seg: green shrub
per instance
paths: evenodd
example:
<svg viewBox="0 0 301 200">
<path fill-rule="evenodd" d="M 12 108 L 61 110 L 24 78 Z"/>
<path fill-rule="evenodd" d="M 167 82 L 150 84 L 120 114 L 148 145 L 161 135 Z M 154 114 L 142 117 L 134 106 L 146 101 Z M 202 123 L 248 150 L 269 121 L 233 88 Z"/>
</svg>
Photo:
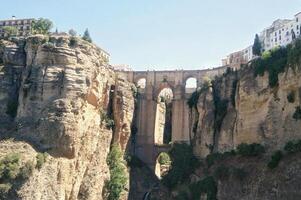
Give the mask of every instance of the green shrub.
<svg viewBox="0 0 301 200">
<path fill-rule="evenodd" d="M 202 180 L 192 184 L 189 186 L 192 196 L 191 200 L 199 200 L 202 193 L 206 193 L 207 195 L 207 200 L 217 200 L 217 196 L 216 198 L 217 192 L 217 186 L 215 181 L 213 177 L 212 176 L 208 176 L 203 179 Z"/>
<path fill-rule="evenodd" d="M 38 153 L 36 156 L 36 167 L 37 169 L 41 169 L 44 163 L 46 162 L 48 155 L 47 153 Z"/>
<path fill-rule="evenodd" d="M 218 153 L 213 153 L 209 154 L 206 156 L 206 160 L 208 167 L 212 166 L 215 162 L 222 159 L 223 158 L 222 154 L 217 152 Z"/>
<path fill-rule="evenodd" d="M 0 199 L 7 199 L 7 195 L 12 186 L 11 184 L 7 183 L 4 183 L 0 184 Z"/>
<path fill-rule="evenodd" d="M 109 129 L 113 130 L 115 126 L 115 122 L 113 118 L 109 116 L 106 112 L 102 111 L 100 113 L 101 120 L 101 124 L 103 124 L 103 122 L 105 122 L 105 126 L 108 130 Z"/>
<path fill-rule="evenodd" d="M 223 179 L 227 179 L 229 177 L 230 173 L 230 171 L 228 167 L 224 165 L 221 165 L 217 167 L 214 172 L 214 177 L 221 180 Z"/>
<path fill-rule="evenodd" d="M 15 153 L 13 153 L 5 156 L 0 162 L 0 178 L 6 180 L 11 180 L 15 179 L 18 175 L 19 171 L 19 165 L 20 155 Z"/>
<path fill-rule="evenodd" d="M 206 156 L 206 160 L 208 167 L 210 167 L 217 161 L 223 160 L 229 157 L 237 155 L 236 154 L 236 153 L 233 149 L 232 151 L 221 153 L 218 152 L 209 154 Z"/>
<path fill-rule="evenodd" d="M 292 91 L 287 95 L 287 98 L 288 102 L 293 103 L 295 102 L 295 93 L 296 92 Z"/>
<path fill-rule="evenodd" d="M 294 109 L 296 109 L 293 115 L 293 118 L 297 120 L 301 119 L 301 107 L 299 106 L 298 106 Z"/>
<path fill-rule="evenodd" d="M 289 153 L 292 153 L 301 152 L 301 140 L 296 140 L 298 141 L 291 141 L 287 142 L 284 148 L 285 151 Z"/>
<path fill-rule="evenodd" d="M 247 172 L 245 172 L 242 168 L 238 168 L 234 167 L 232 169 L 231 167 L 231 172 L 235 178 L 239 179 L 241 181 L 247 176 Z"/>
<path fill-rule="evenodd" d="M 177 143 L 175 144 L 174 144 L 170 152 L 169 153 L 171 160 L 171 169 L 162 177 L 162 181 L 164 185 L 171 189 L 175 187 L 176 185 L 184 182 L 200 164 L 198 160 L 193 154 L 192 148 L 190 145 L 183 143 Z"/>
<path fill-rule="evenodd" d="M 279 150 L 275 152 L 274 153 L 271 157 L 271 159 L 268 164 L 267 166 L 271 169 L 273 169 L 277 167 L 279 163 L 283 156 L 282 152 Z"/>
<path fill-rule="evenodd" d="M 298 39 L 294 41 L 294 42 L 287 46 L 288 50 L 288 63 L 291 65 L 296 65 L 300 63 L 301 53 L 301 39 Z"/>
<path fill-rule="evenodd" d="M 48 34 L 52 27 L 53 27 L 53 23 L 49 20 L 47 19 L 39 18 L 38 20 L 34 20 L 32 23 L 31 28 L 32 33 L 35 34 Z"/>
<path fill-rule="evenodd" d="M 27 161 L 20 169 L 19 177 L 22 179 L 26 179 L 30 177 L 32 174 L 34 169 L 34 165 L 33 162 L 29 161 Z"/>
<path fill-rule="evenodd" d="M 6 114 L 10 115 L 12 118 L 15 118 L 17 114 L 18 105 L 18 101 L 14 100 L 15 101 L 9 101 L 7 104 Z"/>
<path fill-rule="evenodd" d="M 237 154 L 244 156 L 257 156 L 265 152 L 264 147 L 260 144 L 255 143 L 251 144 L 241 143 L 243 144 L 238 145 L 237 150 Z"/>
<path fill-rule="evenodd" d="M 262 57 L 252 61 L 251 65 L 254 69 L 254 73 L 256 77 L 258 75 L 263 76 L 265 71 L 269 71 L 269 83 L 270 87 L 273 87 L 278 86 L 278 74 L 284 72 L 284 70 L 287 64 L 287 49 L 282 47 L 278 47 L 266 52 L 265 51 Z"/>
<path fill-rule="evenodd" d="M 166 165 L 171 163 L 171 161 L 170 157 L 167 153 L 163 152 L 159 155 L 158 161 L 160 164 L 161 165 Z"/>
<path fill-rule="evenodd" d="M 215 117 L 215 123 L 214 125 L 215 131 L 220 131 L 222 124 L 223 120 L 227 113 L 227 111 L 229 100 L 227 99 L 222 99 L 220 94 L 219 89 L 220 88 L 219 84 L 222 80 L 222 78 L 218 77 L 212 82 L 213 88 L 213 98 L 215 109 L 215 113 L 214 111 Z"/>
<path fill-rule="evenodd" d="M 72 47 L 73 48 L 78 46 L 78 38 L 75 36 L 71 36 L 73 37 L 70 37 L 69 43 L 69 47 Z"/>
<path fill-rule="evenodd" d="M 121 148 L 117 145 L 113 145 L 107 158 L 107 163 L 110 169 L 110 177 L 111 175 L 109 182 L 106 183 L 106 188 L 109 194 L 108 199 L 109 200 L 119 200 L 121 194 L 124 190 L 128 180 L 126 173 L 126 168 L 124 164 Z"/>
<path fill-rule="evenodd" d="M 109 129 L 113 130 L 115 126 L 115 123 L 113 119 L 109 119 L 107 118 L 105 122 L 106 122 L 106 128 Z"/>
</svg>

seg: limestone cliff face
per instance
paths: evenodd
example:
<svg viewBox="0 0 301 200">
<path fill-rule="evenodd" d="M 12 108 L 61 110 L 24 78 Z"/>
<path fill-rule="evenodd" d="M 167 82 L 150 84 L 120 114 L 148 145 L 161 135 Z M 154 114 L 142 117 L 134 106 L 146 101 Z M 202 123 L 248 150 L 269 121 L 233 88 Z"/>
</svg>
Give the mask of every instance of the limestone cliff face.
<svg viewBox="0 0 301 200">
<path fill-rule="evenodd" d="M 260 143 L 266 146 L 267 151 L 271 151 L 282 148 L 287 141 L 301 138 L 300 128 L 301 126 L 301 120 L 294 119 L 293 116 L 297 106 L 300 106 L 301 102 L 300 98 L 301 94 L 301 73 L 300 68 L 287 68 L 284 73 L 279 74 L 279 87 L 271 88 L 268 83 L 268 75 L 267 71 L 263 76 L 257 76 L 255 79 L 253 69 L 249 67 L 245 67 L 244 69 L 238 72 L 230 72 L 219 78 L 214 81 L 212 88 L 201 93 L 196 107 L 192 109 L 191 115 L 193 120 L 192 129 L 192 141 L 196 155 L 203 157 L 209 154 L 210 150 L 223 152 L 233 149 L 242 143 Z M 294 101 L 289 103 L 288 96 L 294 95 Z"/>
<path fill-rule="evenodd" d="M 125 151 L 130 135 L 130 130 L 134 107 L 134 100 L 131 90 L 131 84 L 114 72 L 103 55 L 103 51 L 95 46 L 79 39 L 74 42 L 70 37 L 58 37 L 32 36 L 21 42 L 2 42 L 0 46 L 0 105 L 1 137 L 12 137 L 22 141 L 21 143 L 5 142 L 7 149 L 13 149 L 29 159 L 34 160 L 38 152 L 45 151 L 50 154 L 47 161 L 40 170 L 34 170 L 33 175 L 18 189 L 16 198 L 25 199 L 102 199 L 104 183 L 110 178 L 109 170 L 106 162 L 106 158 L 112 142 L 119 142 Z M 110 111 L 113 112 L 115 125 L 114 134 L 105 123 Z M 18 145 L 25 147 L 26 151 L 16 150 Z"/>
</svg>

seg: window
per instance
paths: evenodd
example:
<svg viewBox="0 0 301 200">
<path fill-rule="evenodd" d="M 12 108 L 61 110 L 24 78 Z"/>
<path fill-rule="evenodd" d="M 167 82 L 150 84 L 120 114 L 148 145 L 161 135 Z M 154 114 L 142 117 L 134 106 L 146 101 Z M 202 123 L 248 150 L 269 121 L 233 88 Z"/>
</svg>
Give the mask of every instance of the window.
<svg viewBox="0 0 301 200">
<path fill-rule="evenodd" d="M 298 22 L 298 16 L 296 19 L 296 22 Z"/>
<path fill-rule="evenodd" d="M 299 25 L 297 25 L 297 30 L 299 30 Z"/>
<path fill-rule="evenodd" d="M 281 30 L 279 30 L 279 34 L 281 34 Z"/>
<path fill-rule="evenodd" d="M 281 34 L 279 37 L 279 40 L 281 40 Z"/>
</svg>

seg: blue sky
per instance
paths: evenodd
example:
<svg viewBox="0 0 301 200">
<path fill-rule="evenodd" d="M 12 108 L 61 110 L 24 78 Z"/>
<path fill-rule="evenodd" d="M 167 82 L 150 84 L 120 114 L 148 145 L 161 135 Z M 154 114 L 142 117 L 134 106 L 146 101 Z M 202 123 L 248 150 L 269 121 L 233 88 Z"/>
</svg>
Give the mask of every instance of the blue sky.
<svg viewBox="0 0 301 200">
<path fill-rule="evenodd" d="M 242 49 L 252 43 L 255 34 L 272 23 L 276 18 L 293 18 L 294 14 L 301 11 L 301 0 L 291 0 L 287 1 L 281 0 L 105 0 L 25 0 L 1 0 L 1 6 L 0 19 L 5 19 L 15 15 L 19 18 L 32 17 L 38 18 L 42 17 L 51 19 L 60 31 L 67 31 L 71 28 L 75 29 L 78 33 L 82 33 L 88 27 L 93 40 L 96 44 L 111 53 L 111 64 L 129 64 L 134 70 L 193 69 L 198 69 L 215 67 L 221 64 L 221 58 L 234 51 Z"/>
</svg>

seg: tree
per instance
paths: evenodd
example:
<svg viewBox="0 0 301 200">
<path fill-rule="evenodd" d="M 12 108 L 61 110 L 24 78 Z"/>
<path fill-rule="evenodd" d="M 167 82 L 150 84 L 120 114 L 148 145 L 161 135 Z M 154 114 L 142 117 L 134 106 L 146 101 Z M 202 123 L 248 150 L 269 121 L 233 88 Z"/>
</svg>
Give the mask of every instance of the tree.
<svg viewBox="0 0 301 200">
<path fill-rule="evenodd" d="M 3 29 L 6 36 L 6 37 L 10 38 L 8 37 L 17 36 L 18 34 L 18 29 L 16 27 L 10 26 L 5 26 Z"/>
<path fill-rule="evenodd" d="M 52 27 L 53 27 L 53 23 L 49 19 L 39 18 L 38 20 L 34 20 L 32 23 L 31 28 L 32 34 L 48 34 Z"/>
<path fill-rule="evenodd" d="M 76 36 L 77 34 L 77 32 L 73 29 L 71 29 L 67 32 L 72 36 Z"/>
<path fill-rule="evenodd" d="M 86 29 L 82 38 L 82 39 L 87 41 L 91 43 L 92 41 L 92 40 L 89 33 L 88 29 Z"/>
<path fill-rule="evenodd" d="M 255 55 L 260 56 L 261 54 L 262 47 L 261 44 L 258 34 L 255 35 L 254 43 L 252 48 L 254 56 Z"/>
</svg>

